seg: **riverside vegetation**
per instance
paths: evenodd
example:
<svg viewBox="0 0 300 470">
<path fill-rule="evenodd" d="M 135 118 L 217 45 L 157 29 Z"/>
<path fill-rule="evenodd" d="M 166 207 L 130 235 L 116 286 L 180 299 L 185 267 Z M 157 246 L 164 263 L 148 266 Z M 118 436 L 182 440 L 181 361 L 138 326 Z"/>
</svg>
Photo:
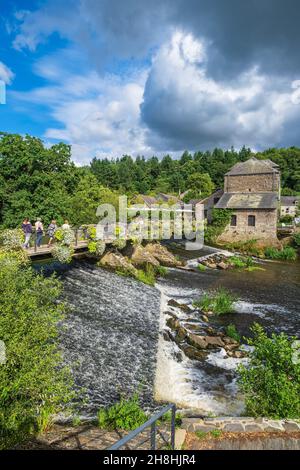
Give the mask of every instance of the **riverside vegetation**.
<svg viewBox="0 0 300 470">
<path fill-rule="evenodd" d="M 6 359 L 0 366 L 0 449 L 8 448 L 30 436 L 46 429 L 54 415 L 63 410 L 66 412 L 71 401 L 74 396 L 72 376 L 69 369 L 63 366 L 62 356 L 58 344 L 58 326 L 66 312 L 66 306 L 58 300 L 61 293 L 61 283 L 53 277 L 47 279 L 33 271 L 23 250 L 19 246 L 7 245 L 7 238 L 5 244 L 0 247 L 0 339 L 4 342 Z"/>
</svg>

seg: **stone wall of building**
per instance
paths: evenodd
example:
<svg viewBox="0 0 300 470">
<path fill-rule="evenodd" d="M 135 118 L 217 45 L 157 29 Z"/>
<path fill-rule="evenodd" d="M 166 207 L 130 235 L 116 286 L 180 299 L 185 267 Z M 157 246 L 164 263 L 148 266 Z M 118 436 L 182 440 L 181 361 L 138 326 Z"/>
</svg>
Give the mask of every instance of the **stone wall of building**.
<svg viewBox="0 0 300 470">
<path fill-rule="evenodd" d="M 262 240 L 271 244 L 278 242 L 277 237 L 277 210 L 237 210 L 232 213 L 237 216 L 237 226 L 228 226 L 218 240 L 220 242 L 227 242 L 231 243 L 235 241 L 244 241 L 253 239 Z M 255 215 L 255 226 L 248 226 L 248 215 Z"/>
<path fill-rule="evenodd" d="M 280 175 L 276 173 L 271 174 L 244 175 L 231 176 L 233 175 L 225 176 L 225 192 L 233 193 L 238 192 L 276 192 L 280 190 Z"/>
</svg>

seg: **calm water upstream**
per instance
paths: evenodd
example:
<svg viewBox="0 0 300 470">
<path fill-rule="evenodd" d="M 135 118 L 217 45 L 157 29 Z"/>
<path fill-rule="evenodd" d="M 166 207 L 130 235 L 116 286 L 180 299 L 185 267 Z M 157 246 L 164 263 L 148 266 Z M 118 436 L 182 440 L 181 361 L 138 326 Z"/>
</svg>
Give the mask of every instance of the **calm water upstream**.
<svg viewBox="0 0 300 470">
<path fill-rule="evenodd" d="M 67 267 L 58 267 L 55 263 L 46 269 L 50 272 L 54 270 L 60 274 L 64 284 L 64 297 L 71 309 L 60 335 L 66 362 L 72 365 L 77 385 L 86 389 L 87 402 L 82 407 L 84 414 L 94 415 L 100 407 L 116 402 L 120 394 L 140 390 L 145 406 L 153 407 L 153 392 L 157 400 L 174 401 L 179 405 L 203 413 L 225 414 L 232 415 L 240 413 L 243 408 L 243 400 L 237 393 L 235 369 L 242 359 L 226 358 L 225 351 L 211 352 L 203 361 L 193 361 L 185 357 L 175 343 L 166 341 L 159 332 L 166 328 L 166 316 L 164 312 L 170 309 L 166 302 L 172 298 L 180 302 L 190 304 L 208 290 L 223 286 L 236 294 L 240 299 L 236 306 L 237 313 L 211 319 L 219 325 L 235 324 L 240 334 L 247 335 L 253 322 L 259 322 L 270 331 L 282 331 L 300 337 L 300 263 L 263 262 L 261 266 L 265 271 L 248 272 L 211 270 L 203 272 L 192 272 L 170 269 L 166 278 L 158 281 L 157 288 L 148 287 L 134 280 L 116 275 L 83 261 L 76 261 Z M 196 258 L 204 253 L 180 251 L 179 254 L 187 259 Z M 184 320 L 185 313 L 175 309 L 177 315 Z"/>
</svg>

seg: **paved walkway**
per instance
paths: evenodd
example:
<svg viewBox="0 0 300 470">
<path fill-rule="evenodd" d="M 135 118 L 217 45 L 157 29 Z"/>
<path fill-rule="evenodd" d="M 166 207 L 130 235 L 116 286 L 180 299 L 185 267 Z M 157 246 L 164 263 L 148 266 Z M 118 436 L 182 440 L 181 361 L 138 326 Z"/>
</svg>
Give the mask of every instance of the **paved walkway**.
<svg viewBox="0 0 300 470">
<path fill-rule="evenodd" d="M 108 431 L 100 429 L 93 425 L 82 425 L 75 427 L 70 426 L 54 425 L 50 430 L 39 436 L 23 444 L 16 447 L 17 449 L 50 450 L 104 450 L 109 448 L 116 442 L 129 433 L 126 431 Z M 121 449 L 128 450 L 138 449 L 141 450 L 150 450 L 150 428 L 148 429 Z M 170 425 L 164 424 L 159 427 L 157 434 L 157 449 L 168 449 L 170 441 Z"/>
</svg>

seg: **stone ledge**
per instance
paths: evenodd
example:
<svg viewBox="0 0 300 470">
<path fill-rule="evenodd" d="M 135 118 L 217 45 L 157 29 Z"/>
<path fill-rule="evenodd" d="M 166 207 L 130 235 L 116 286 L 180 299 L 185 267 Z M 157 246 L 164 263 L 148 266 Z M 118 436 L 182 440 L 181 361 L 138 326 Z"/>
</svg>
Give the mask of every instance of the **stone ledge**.
<svg viewBox="0 0 300 470">
<path fill-rule="evenodd" d="M 239 417 L 241 418 L 227 417 L 222 418 L 205 418 L 201 419 L 197 418 L 184 418 L 182 422 L 182 428 L 190 432 L 200 431 L 205 432 L 209 432 L 215 430 L 221 430 L 225 432 L 245 432 L 249 433 L 254 432 L 300 432 L 300 420 L 290 420 L 288 419 L 278 420 L 263 418 Z"/>
</svg>

